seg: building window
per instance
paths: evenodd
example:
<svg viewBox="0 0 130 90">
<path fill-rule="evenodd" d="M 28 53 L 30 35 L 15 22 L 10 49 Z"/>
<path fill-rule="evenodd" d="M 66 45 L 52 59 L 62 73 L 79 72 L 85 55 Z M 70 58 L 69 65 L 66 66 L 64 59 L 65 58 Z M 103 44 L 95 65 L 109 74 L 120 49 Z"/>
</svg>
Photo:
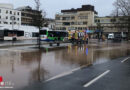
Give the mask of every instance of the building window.
<svg viewBox="0 0 130 90">
<path fill-rule="evenodd" d="M 97 20 L 95 20 L 95 23 L 97 23 Z"/>
<path fill-rule="evenodd" d="M 71 25 L 74 25 L 76 23 L 72 22 L 71 21 Z"/>
<path fill-rule="evenodd" d="M 0 18 L 1 20 L 1 15 Z"/>
<path fill-rule="evenodd" d="M 98 19 L 95 20 L 96 23 L 100 23 L 100 20 Z"/>
<path fill-rule="evenodd" d="M 111 22 L 116 22 L 116 19 L 111 19 Z"/>
<path fill-rule="evenodd" d="M 15 16 L 14 19 L 15 20 L 16 20 Z"/>
<path fill-rule="evenodd" d="M 10 14 L 12 14 L 12 11 L 10 11 Z"/>
<path fill-rule="evenodd" d="M 82 27 L 78 27 L 78 30 L 83 30 Z"/>
<path fill-rule="evenodd" d="M 6 19 L 8 19 L 8 16 L 6 16 Z"/>
<path fill-rule="evenodd" d="M 56 20 L 60 20 L 60 17 L 56 17 Z"/>
<path fill-rule="evenodd" d="M 19 21 L 19 18 L 16 19 Z"/>
<path fill-rule="evenodd" d="M 16 14 L 19 15 L 19 12 Z"/>
<path fill-rule="evenodd" d="M 60 22 L 56 22 L 56 25 L 62 25 L 62 23 Z"/>
<path fill-rule="evenodd" d="M 63 25 L 70 25 L 70 22 L 63 22 Z"/>
<path fill-rule="evenodd" d="M 78 25 L 83 25 L 83 22 L 78 22 Z"/>
<path fill-rule="evenodd" d="M 88 19 L 88 16 L 79 16 L 79 19 Z"/>
<path fill-rule="evenodd" d="M 87 25 L 87 22 L 83 22 L 84 25 Z"/>
<path fill-rule="evenodd" d="M 71 20 L 71 18 L 69 17 L 63 17 L 62 20 Z"/>
<path fill-rule="evenodd" d="M 1 25 L 1 20 L 0 23 Z"/>
<path fill-rule="evenodd" d="M 6 10 L 6 14 L 8 14 L 8 10 Z"/>
<path fill-rule="evenodd" d="M 72 20 L 76 18 L 74 17 L 73 15 L 71 18 Z"/>
<path fill-rule="evenodd" d="M 12 17 L 11 15 L 10 20 L 16 20 L 16 19 L 13 15 Z"/>
<path fill-rule="evenodd" d="M 0 12 L 1 14 L 1 10 L 0 8 Z"/>
<path fill-rule="evenodd" d="M 14 15 L 16 15 L 16 12 L 14 12 Z"/>
<path fill-rule="evenodd" d="M 4 22 L 4 24 L 8 24 L 8 22 Z"/>
<path fill-rule="evenodd" d="M 9 23 L 12 24 L 12 22 Z"/>
</svg>

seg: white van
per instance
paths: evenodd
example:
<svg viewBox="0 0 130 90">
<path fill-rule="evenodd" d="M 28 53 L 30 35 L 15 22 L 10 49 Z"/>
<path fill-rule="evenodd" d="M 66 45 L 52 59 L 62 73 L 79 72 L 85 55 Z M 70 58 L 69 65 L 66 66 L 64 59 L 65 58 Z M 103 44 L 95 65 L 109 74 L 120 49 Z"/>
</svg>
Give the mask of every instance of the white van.
<svg viewBox="0 0 130 90">
<path fill-rule="evenodd" d="M 110 33 L 109 35 L 108 33 L 108 39 L 110 40 L 114 39 L 114 33 Z"/>
</svg>

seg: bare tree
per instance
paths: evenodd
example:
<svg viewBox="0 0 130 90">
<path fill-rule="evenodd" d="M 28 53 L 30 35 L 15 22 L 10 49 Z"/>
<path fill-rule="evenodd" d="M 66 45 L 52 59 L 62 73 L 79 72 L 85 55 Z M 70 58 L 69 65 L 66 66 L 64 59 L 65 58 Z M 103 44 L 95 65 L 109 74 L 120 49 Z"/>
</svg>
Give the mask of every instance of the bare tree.
<svg viewBox="0 0 130 90">
<path fill-rule="evenodd" d="M 130 0 L 116 0 L 113 5 L 114 5 L 116 10 L 117 14 L 125 16 L 129 16 L 130 14 Z"/>
<path fill-rule="evenodd" d="M 119 27 L 123 28 L 127 28 L 128 32 L 128 39 L 130 39 L 130 0 L 116 0 L 113 5 L 114 5 L 115 9 L 112 13 L 113 17 L 114 15 L 114 18 L 118 19 L 117 20 L 115 23 L 116 27 L 121 28 Z"/>
<path fill-rule="evenodd" d="M 41 10 L 40 9 L 41 5 L 40 0 L 34 0 L 36 5 L 36 12 L 34 16 L 33 15 L 33 20 L 34 26 L 35 26 L 39 29 L 38 40 L 37 39 L 38 43 L 39 50 L 41 46 L 41 41 L 40 43 L 41 40 L 40 35 L 40 31 L 44 25 L 45 21 L 44 19 L 46 14 L 45 11 Z"/>
<path fill-rule="evenodd" d="M 34 0 L 36 4 L 36 10 L 39 11 L 40 10 L 40 6 L 41 6 L 40 0 Z"/>
</svg>

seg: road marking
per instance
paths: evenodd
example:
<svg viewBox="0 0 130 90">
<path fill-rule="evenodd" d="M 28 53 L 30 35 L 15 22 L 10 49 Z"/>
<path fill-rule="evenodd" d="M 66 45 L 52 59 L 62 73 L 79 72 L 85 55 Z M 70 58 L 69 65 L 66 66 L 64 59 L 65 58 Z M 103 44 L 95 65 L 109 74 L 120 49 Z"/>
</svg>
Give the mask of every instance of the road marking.
<svg viewBox="0 0 130 90">
<path fill-rule="evenodd" d="M 121 63 L 123 63 L 129 59 L 130 57 L 127 58 L 121 61 Z"/>
<path fill-rule="evenodd" d="M 110 70 L 108 70 L 106 71 L 94 79 L 89 82 L 82 87 L 88 87 L 89 86 L 104 76 L 110 72 Z"/>
<path fill-rule="evenodd" d="M 78 70 L 82 68 L 82 66 L 77 68 L 70 70 L 72 71 L 65 72 L 56 76 L 53 77 L 43 82 L 47 82 L 58 78 L 74 73 L 73 72 Z"/>
<path fill-rule="evenodd" d="M 19 50 L 7 49 L 0 49 L 0 50 L 5 51 L 11 51 L 18 52 L 22 52 L 24 50 Z"/>
<path fill-rule="evenodd" d="M 59 78 L 70 74 L 73 72 L 65 72 L 67 73 L 63 73 L 59 75 L 53 77 L 45 81 L 46 82 Z"/>
</svg>

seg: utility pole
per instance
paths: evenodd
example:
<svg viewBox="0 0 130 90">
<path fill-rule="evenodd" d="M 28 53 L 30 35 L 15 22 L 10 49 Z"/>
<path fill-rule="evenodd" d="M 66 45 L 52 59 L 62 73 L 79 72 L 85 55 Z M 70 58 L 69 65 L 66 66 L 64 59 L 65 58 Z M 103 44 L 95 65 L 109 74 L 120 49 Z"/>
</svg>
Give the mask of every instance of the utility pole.
<svg viewBox="0 0 130 90">
<path fill-rule="evenodd" d="M 13 30 L 12 35 L 12 44 L 13 46 L 13 42 L 14 30 L 13 32 L 14 28 L 14 24 L 15 16 L 11 16 L 12 24 L 12 32 Z"/>
</svg>

